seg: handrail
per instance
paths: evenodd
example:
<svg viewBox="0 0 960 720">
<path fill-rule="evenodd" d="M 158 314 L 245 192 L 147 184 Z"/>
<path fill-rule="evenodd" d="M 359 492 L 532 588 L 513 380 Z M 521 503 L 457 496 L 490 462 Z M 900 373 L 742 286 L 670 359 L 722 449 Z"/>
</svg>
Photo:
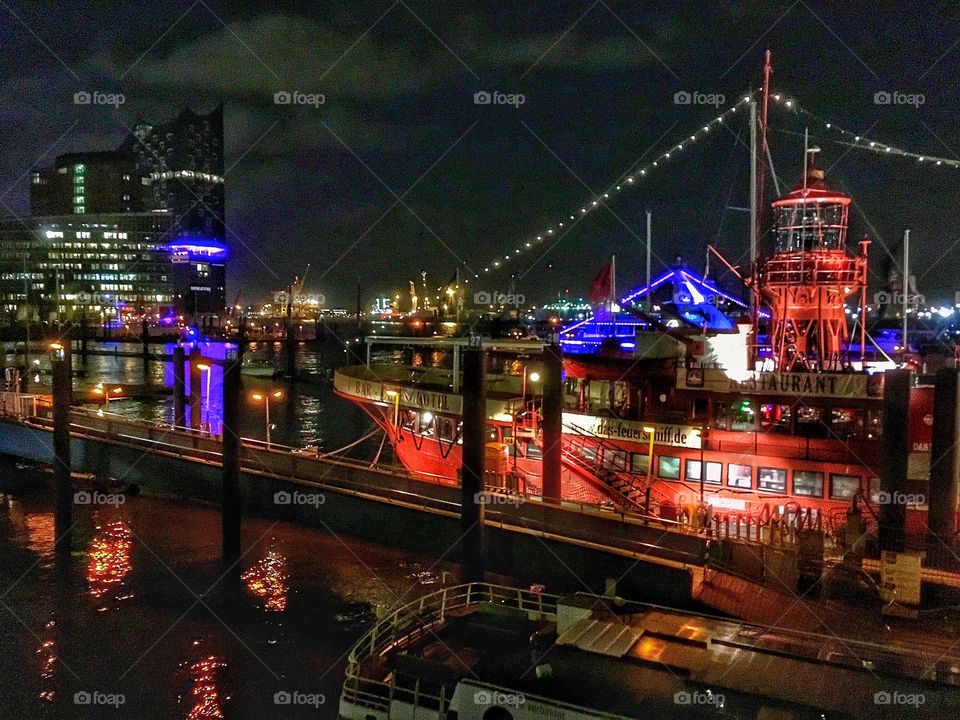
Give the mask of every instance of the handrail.
<svg viewBox="0 0 960 720">
<path fill-rule="evenodd" d="M 384 680 L 363 675 L 378 667 L 370 658 L 383 658 L 389 651 L 409 647 L 417 640 L 435 632 L 454 611 L 482 602 L 494 603 L 523 610 L 536 617 L 555 620 L 560 596 L 488 583 L 477 582 L 446 587 L 405 604 L 379 620 L 349 650 L 341 700 L 385 711 L 389 710 L 392 700 L 407 699 L 413 704 L 426 700 L 439 711 L 438 717 L 444 717 L 450 706 L 445 687 L 441 686 L 440 695 L 424 694 L 418 685 L 414 690 L 398 687 L 393 674 L 383 673 Z M 866 659 L 894 655 L 917 659 L 924 665 L 932 666 L 947 657 L 940 647 L 906 648 L 860 639 L 766 625 L 733 621 L 745 629 L 755 629 L 765 633 L 772 632 L 807 645 L 814 643 L 819 657 L 839 646 L 850 653 Z M 685 611 L 653 604 L 626 600 L 621 605 L 626 610 L 636 612 L 655 610 L 681 616 L 690 616 Z M 730 624 L 731 618 L 697 612 L 698 618 Z M 578 592 L 582 596 L 603 599 L 599 596 Z M 718 572 L 722 575 L 734 574 L 724 570 Z"/>
<path fill-rule="evenodd" d="M 349 701 L 384 710 L 389 708 L 391 699 L 412 691 L 397 687 L 395 683 L 361 676 L 361 663 L 368 658 L 381 656 L 389 650 L 408 645 L 444 622 L 449 612 L 482 602 L 489 602 L 514 607 L 546 617 L 555 616 L 559 596 L 487 583 L 471 583 L 444 588 L 398 608 L 380 620 L 354 644 L 348 656 L 342 692 L 342 697 Z M 445 713 L 450 705 L 443 688 L 439 696 L 421 692 L 418 687 L 417 692 L 418 701 L 428 700 L 436 705 L 440 713 Z"/>
</svg>

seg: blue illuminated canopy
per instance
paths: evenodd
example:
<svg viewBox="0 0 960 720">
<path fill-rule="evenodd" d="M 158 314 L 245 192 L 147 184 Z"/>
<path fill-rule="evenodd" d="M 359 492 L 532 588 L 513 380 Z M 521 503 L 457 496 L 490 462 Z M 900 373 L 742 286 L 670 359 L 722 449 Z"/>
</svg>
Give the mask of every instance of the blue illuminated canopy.
<svg viewBox="0 0 960 720">
<path fill-rule="evenodd" d="M 228 246 L 217 240 L 206 238 L 181 238 L 173 242 L 162 245 L 161 249 L 171 253 L 176 256 L 186 256 L 190 259 L 225 260 L 228 252 Z"/>
<path fill-rule="evenodd" d="M 621 350 L 631 352 L 636 346 L 634 340 L 638 332 L 667 328 L 684 328 L 720 332 L 736 330 L 737 316 L 742 316 L 748 308 L 746 303 L 722 290 L 704 277 L 687 267 L 678 265 L 658 276 L 648 285 L 633 289 L 618 300 L 619 312 L 612 314 L 605 307 L 596 310 L 587 318 L 564 328 L 561 332 L 561 343 L 566 353 L 593 353 L 602 345 L 618 344 Z M 645 308 L 648 297 L 650 309 Z"/>
</svg>

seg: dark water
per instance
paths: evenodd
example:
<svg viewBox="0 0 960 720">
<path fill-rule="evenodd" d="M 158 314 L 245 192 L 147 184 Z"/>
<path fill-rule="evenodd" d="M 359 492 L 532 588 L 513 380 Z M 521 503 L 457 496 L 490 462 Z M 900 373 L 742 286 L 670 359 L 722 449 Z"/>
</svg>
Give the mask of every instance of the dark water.
<svg viewBox="0 0 960 720">
<path fill-rule="evenodd" d="M 215 509 L 127 496 L 123 505 L 74 506 L 74 552 L 67 568 L 54 562 L 52 503 L 45 489 L 0 498 L 0 718 L 334 718 L 348 649 L 385 610 L 436 588 L 440 574 L 451 569 L 431 559 L 270 520 L 248 519 L 244 525 L 243 587 L 231 589 L 221 579 L 219 514 Z M 296 383 L 244 376 L 243 437 L 264 438 L 265 408 L 250 401 L 253 391 L 282 390 L 283 400 L 271 404 L 272 441 L 292 445 L 315 444 L 328 451 L 347 445 L 374 427 L 360 408 L 335 396 L 329 382 Z M 172 386 L 172 365 L 119 356 L 89 356 L 84 376 L 75 380 L 75 395 L 81 397 L 96 384 Z M 113 400 L 106 411 L 127 417 L 169 424 L 173 418 L 172 398 L 159 392 L 155 398 Z M 343 360 L 343 346 L 336 342 L 298 347 L 298 366 L 318 379 Z M 209 379 L 202 377 L 203 417 L 215 426 L 220 416 L 221 376 L 217 366 Z M 49 363 L 43 358 L 31 365 L 31 392 L 50 392 Z M 280 345 L 259 345 L 247 356 L 280 366 L 283 362 Z M 378 434 L 349 452 L 353 457 L 371 457 L 381 445 Z M 22 481 L 31 475 L 11 466 L 0 466 L 0 482 Z M 306 705 L 276 705 L 277 692 L 299 693 Z M 222 344 L 202 345 L 203 354 L 222 358 Z M 134 350 L 135 344 L 91 344 L 91 348 Z M 157 346 L 151 351 L 170 353 L 173 346 Z"/>
<path fill-rule="evenodd" d="M 50 497 L 42 490 L 26 495 L 0 497 L 0 718 L 334 718 L 348 649 L 384 610 L 437 588 L 441 573 L 452 569 L 428 559 L 271 520 L 248 519 L 244 526 L 243 585 L 233 591 L 223 584 L 219 552 L 219 515 L 216 510 L 145 498 L 128 498 L 122 506 L 75 507 L 74 551 L 68 567 L 58 566 L 53 555 L 53 522 Z M 307 705 L 285 706 L 274 703 L 276 692 L 298 692 Z"/>
</svg>

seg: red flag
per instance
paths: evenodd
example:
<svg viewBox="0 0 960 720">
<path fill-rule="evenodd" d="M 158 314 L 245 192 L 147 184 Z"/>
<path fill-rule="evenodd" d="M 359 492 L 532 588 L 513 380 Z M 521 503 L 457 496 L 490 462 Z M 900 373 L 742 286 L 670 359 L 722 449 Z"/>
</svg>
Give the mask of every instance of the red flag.
<svg viewBox="0 0 960 720">
<path fill-rule="evenodd" d="M 605 265 L 592 281 L 588 297 L 592 303 L 601 303 L 612 299 L 613 291 L 613 261 Z"/>
</svg>

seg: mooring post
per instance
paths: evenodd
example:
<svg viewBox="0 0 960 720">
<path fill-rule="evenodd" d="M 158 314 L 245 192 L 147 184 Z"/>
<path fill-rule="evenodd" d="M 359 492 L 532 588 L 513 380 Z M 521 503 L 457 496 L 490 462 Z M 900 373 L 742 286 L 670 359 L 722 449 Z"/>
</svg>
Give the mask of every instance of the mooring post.
<svg viewBox="0 0 960 720">
<path fill-rule="evenodd" d="M 288 378 L 295 378 L 297 373 L 296 360 L 296 354 L 297 344 L 294 339 L 293 324 L 292 319 L 288 313 L 286 320 L 285 345 L 284 345 L 286 364 L 286 374 Z"/>
<path fill-rule="evenodd" d="M 477 582 L 483 580 L 485 571 L 484 522 L 484 494 L 486 427 L 486 354 L 481 345 L 481 338 L 470 337 L 471 346 L 463 352 L 463 436 L 461 478 L 461 512 L 462 576 L 463 582 Z"/>
<path fill-rule="evenodd" d="M 934 395 L 932 441 L 928 505 L 928 558 L 947 558 L 953 553 L 953 538 L 957 531 L 958 483 L 960 476 L 960 455 L 957 451 L 957 443 L 960 438 L 960 407 L 958 370 L 954 368 L 943 368 L 936 374 Z"/>
<path fill-rule="evenodd" d="M 562 498 L 561 468 L 562 458 L 562 358 L 561 349 L 558 344 L 552 342 L 544 347 L 544 365 L 542 418 L 543 436 L 543 499 L 559 502 Z"/>
<path fill-rule="evenodd" d="M 185 403 L 185 363 L 186 361 L 185 350 L 180 344 L 174 347 L 173 358 L 174 400 L 174 427 L 178 429 L 182 429 L 186 426 Z"/>
<path fill-rule="evenodd" d="M 884 378 L 883 409 L 883 462 L 880 481 L 879 536 L 880 550 L 903 552 L 905 545 L 905 534 L 907 478 L 909 401 L 911 374 L 908 369 L 886 370 Z"/>
<path fill-rule="evenodd" d="M 230 581 L 239 582 L 241 549 L 241 499 L 239 486 L 240 460 L 239 418 L 240 412 L 241 378 L 239 353 L 229 348 L 223 369 L 223 378 L 222 485 L 222 559 Z"/>
<path fill-rule="evenodd" d="M 242 362 L 243 356 L 245 352 L 248 341 L 248 336 L 247 315 L 242 315 L 239 319 L 237 346 L 237 355 L 238 361 Z"/>
<path fill-rule="evenodd" d="M 149 326 L 146 318 L 144 317 L 141 322 L 141 339 L 142 349 L 141 349 L 143 364 L 144 384 L 150 385 L 149 376 Z"/>
<path fill-rule="evenodd" d="M 73 501 L 72 492 L 71 461 L 69 423 L 70 406 L 72 401 L 72 380 L 70 342 L 68 337 L 50 345 L 52 373 L 53 429 L 55 506 L 55 542 L 57 554 L 69 554 L 71 550 L 72 506 Z"/>
<path fill-rule="evenodd" d="M 85 308 L 81 311 L 80 328 L 80 348 L 81 362 L 85 367 L 87 362 L 88 322 Z"/>
<path fill-rule="evenodd" d="M 201 370 L 199 366 L 201 363 L 201 353 L 199 347 L 193 347 L 190 352 L 189 361 L 190 365 L 189 384 L 190 426 L 191 430 L 200 430 L 202 421 L 201 417 L 202 399 L 201 391 L 202 381 Z"/>
</svg>

